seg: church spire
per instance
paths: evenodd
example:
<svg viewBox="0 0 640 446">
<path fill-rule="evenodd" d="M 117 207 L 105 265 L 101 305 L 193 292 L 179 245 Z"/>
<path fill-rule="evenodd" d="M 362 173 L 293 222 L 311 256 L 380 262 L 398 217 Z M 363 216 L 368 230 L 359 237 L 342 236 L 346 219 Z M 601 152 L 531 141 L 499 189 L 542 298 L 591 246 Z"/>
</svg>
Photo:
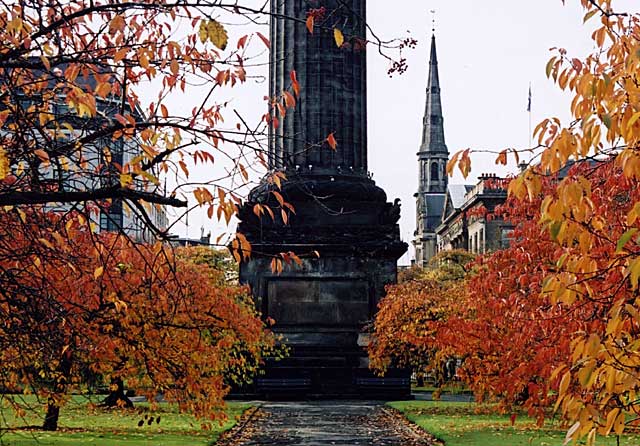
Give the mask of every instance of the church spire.
<svg viewBox="0 0 640 446">
<path fill-rule="evenodd" d="M 420 152 L 442 153 L 448 154 L 448 150 L 445 141 L 444 134 L 443 117 L 440 93 L 440 86 L 435 36 L 436 35 L 432 35 L 429 68 L 429 73 L 426 102 L 425 113 L 423 121 L 423 128 L 422 143 L 420 148 Z"/>
</svg>

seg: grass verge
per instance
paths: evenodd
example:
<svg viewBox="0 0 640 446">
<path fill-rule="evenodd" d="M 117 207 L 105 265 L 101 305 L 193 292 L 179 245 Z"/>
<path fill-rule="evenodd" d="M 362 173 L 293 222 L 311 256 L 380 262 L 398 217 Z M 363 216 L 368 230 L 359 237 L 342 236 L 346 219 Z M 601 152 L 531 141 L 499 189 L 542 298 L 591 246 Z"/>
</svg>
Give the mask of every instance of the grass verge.
<svg viewBox="0 0 640 446">
<path fill-rule="evenodd" d="M 227 414 L 229 420 L 221 424 L 215 421 L 210 424 L 210 428 L 203 429 L 201 421 L 187 414 L 180 414 L 176 405 L 161 403 L 152 411 L 147 403 L 137 403 L 135 409 L 125 410 L 110 410 L 94 407 L 86 397 L 74 397 L 70 403 L 61 410 L 58 432 L 48 432 L 40 430 L 45 409 L 38 411 L 27 411 L 23 417 L 18 417 L 16 413 L 5 405 L 0 405 L 0 446 L 25 446 L 29 445 L 56 446 L 199 446 L 213 445 L 220 434 L 234 426 L 239 416 L 251 406 L 245 403 L 228 403 Z M 137 426 L 142 420 L 144 425 Z"/>
<path fill-rule="evenodd" d="M 473 403 L 464 403 L 421 401 L 398 401 L 387 404 L 403 413 L 405 417 L 444 442 L 446 446 L 561 446 L 565 438 L 566 430 L 556 424 L 549 422 L 542 428 L 536 427 L 534 420 L 522 415 L 518 416 L 512 427 L 509 415 L 492 414 L 486 407 Z M 625 435 L 620 440 L 620 446 L 636 446 L 640 444 L 640 435 Z M 601 445 L 617 445 L 615 437 L 604 438 L 598 437 L 596 444 Z"/>
</svg>

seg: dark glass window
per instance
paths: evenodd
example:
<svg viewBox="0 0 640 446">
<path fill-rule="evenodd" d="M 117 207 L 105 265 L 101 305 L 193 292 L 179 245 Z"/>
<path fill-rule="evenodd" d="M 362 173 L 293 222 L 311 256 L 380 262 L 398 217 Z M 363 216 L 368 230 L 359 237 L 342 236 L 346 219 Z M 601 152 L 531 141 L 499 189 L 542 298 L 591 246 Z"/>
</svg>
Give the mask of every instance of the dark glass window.
<svg viewBox="0 0 640 446">
<path fill-rule="evenodd" d="M 431 168 L 431 181 L 439 181 L 439 173 L 438 164 L 436 163 L 432 163 Z"/>
<path fill-rule="evenodd" d="M 121 230 L 123 225 L 123 208 L 121 200 L 114 200 L 109 207 L 102 210 L 100 214 L 100 230 L 108 232 L 117 232 Z"/>
</svg>

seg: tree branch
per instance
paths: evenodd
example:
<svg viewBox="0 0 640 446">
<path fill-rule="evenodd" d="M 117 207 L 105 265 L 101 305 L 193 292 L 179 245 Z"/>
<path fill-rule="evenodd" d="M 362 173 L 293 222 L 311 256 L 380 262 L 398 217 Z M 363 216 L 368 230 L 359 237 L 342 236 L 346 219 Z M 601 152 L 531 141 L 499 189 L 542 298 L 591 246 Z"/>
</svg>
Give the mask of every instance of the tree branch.
<svg viewBox="0 0 640 446">
<path fill-rule="evenodd" d="M 167 197 L 160 195 L 154 193 L 119 187 L 110 187 L 84 191 L 53 192 L 15 191 L 4 193 L 0 193 L 0 206 L 45 204 L 52 203 L 62 203 L 81 202 L 111 199 L 127 199 L 131 201 L 145 201 L 151 203 L 176 207 L 187 207 L 187 201 L 181 200 L 171 197 Z"/>
</svg>

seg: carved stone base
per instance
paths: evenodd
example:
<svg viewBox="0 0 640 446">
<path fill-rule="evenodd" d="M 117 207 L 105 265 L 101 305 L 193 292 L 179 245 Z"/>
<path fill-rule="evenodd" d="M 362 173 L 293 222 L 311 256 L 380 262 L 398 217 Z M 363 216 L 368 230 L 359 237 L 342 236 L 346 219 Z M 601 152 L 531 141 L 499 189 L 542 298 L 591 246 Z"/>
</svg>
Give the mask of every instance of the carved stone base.
<svg viewBox="0 0 640 446">
<path fill-rule="evenodd" d="M 380 300 L 385 295 L 385 286 L 397 282 L 397 260 L 408 248 L 400 239 L 396 216 L 383 191 L 365 178 L 350 178 L 337 185 L 335 180 L 303 179 L 288 184 L 281 192 L 285 199 L 294 205 L 296 212 L 286 225 L 281 221 L 258 220 L 251 212 L 256 203 L 278 206 L 267 187 L 255 189 L 251 201 L 244 206 L 238 231 L 244 234 L 252 245 L 252 258 L 240 266 L 240 281 L 251 286 L 257 308 L 264 316 L 275 320 L 274 330 L 292 350 L 290 356 L 280 361 L 268 361 L 264 375 L 256 379 L 254 391 L 265 397 L 320 396 L 407 397 L 411 391 L 409 377 L 406 371 L 393 371 L 384 379 L 376 377 L 369 371 L 365 340 Z M 278 253 L 292 251 L 302 257 L 302 265 L 289 264 L 279 274 L 271 270 L 271 261 Z M 312 196 L 301 194 L 302 190 L 315 190 Z M 344 192 L 349 190 L 362 192 L 358 195 Z"/>
</svg>

